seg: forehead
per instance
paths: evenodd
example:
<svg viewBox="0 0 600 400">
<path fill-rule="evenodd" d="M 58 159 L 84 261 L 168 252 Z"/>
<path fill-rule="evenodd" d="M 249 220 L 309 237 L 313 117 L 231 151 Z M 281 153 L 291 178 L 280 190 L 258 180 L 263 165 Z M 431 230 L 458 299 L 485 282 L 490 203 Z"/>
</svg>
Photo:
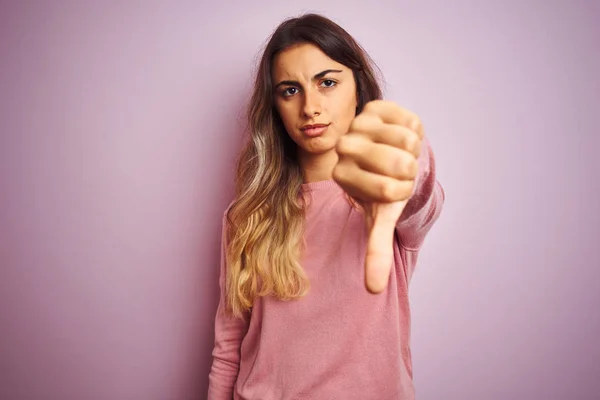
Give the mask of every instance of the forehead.
<svg viewBox="0 0 600 400">
<path fill-rule="evenodd" d="M 295 79 L 302 78 L 309 79 L 316 74 L 327 69 L 338 69 L 346 72 L 347 68 L 329 57 L 319 48 L 312 44 L 298 44 L 282 51 L 273 60 L 272 72 L 274 79 Z"/>
</svg>

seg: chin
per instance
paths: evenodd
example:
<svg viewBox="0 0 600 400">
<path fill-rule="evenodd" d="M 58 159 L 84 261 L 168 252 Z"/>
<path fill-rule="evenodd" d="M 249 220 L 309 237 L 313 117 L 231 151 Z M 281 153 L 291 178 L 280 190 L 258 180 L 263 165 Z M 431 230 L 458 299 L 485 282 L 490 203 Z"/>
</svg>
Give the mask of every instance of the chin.
<svg viewBox="0 0 600 400">
<path fill-rule="evenodd" d="M 336 145 L 336 141 L 330 138 L 318 137 L 319 138 L 314 138 L 307 142 L 305 142 L 303 146 L 301 146 L 304 152 L 308 154 L 315 155 L 319 155 L 323 154 L 328 153 L 334 150 Z"/>
</svg>

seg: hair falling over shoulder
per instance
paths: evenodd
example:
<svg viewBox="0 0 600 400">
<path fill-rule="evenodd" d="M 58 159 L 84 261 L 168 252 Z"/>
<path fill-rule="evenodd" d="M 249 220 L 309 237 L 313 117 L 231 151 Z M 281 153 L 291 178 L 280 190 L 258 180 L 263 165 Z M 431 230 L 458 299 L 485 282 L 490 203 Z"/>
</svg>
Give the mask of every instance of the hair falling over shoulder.
<svg viewBox="0 0 600 400">
<path fill-rule="evenodd" d="M 247 111 L 247 128 L 248 138 L 237 160 L 235 199 L 227 213 L 226 240 L 226 260 L 227 270 L 225 286 L 227 309 L 233 316 L 241 318 L 250 311 L 257 297 L 270 295 L 282 300 L 290 300 L 304 296 L 308 292 L 310 285 L 306 274 L 300 264 L 304 233 L 305 201 L 301 193 L 303 175 L 296 157 L 296 146 L 287 133 L 274 106 L 274 90 L 271 78 L 271 66 L 273 58 L 279 52 L 298 43 L 313 43 L 332 59 L 351 68 L 354 74 L 358 98 L 357 114 L 368 101 L 380 99 L 382 95 L 371 61 L 366 53 L 346 31 L 328 18 L 315 14 L 307 14 L 300 17 L 287 19 L 278 26 L 267 43 L 259 62 L 252 94 Z"/>
<path fill-rule="evenodd" d="M 250 112 L 251 140 L 245 146 L 238 160 L 236 186 L 236 198 L 228 212 L 226 261 L 227 269 L 226 292 L 228 307 L 235 317 L 240 317 L 251 308 L 257 296 L 273 295 L 280 299 L 291 299 L 304 295 L 308 290 L 308 280 L 299 262 L 303 234 L 304 204 L 299 198 L 299 194 L 303 178 L 299 167 L 286 160 L 281 150 L 281 139 L 272 132 L 268 118 L 264 118 L 264 103 L 257 100 L 254 94 Z"/>
</svg>

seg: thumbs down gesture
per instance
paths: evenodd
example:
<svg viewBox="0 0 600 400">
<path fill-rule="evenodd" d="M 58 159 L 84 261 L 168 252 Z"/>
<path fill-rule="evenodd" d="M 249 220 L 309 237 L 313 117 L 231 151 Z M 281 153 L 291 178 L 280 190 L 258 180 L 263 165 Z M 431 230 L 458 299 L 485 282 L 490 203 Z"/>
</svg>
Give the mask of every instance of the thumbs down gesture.
<svg viewBox="0 0 600 400">
<path fill-rule="evenodd" d="M 365 283 L 368 290 L 373 293 L 380 293 L 385 289 L 388 283 L 393 262 L 393 246 L 395 227 L 405 207 L 413 192 L 418 172 L 418 162 L 423 136 L 423 129 L 418 116 L 390 101 L 376 100 L 366 104 L 363 110 L 351 123 L 348 133 L 339 139 L 336 148 L 339 158 L 333 172 L 333 178 L 358 204 L 365 214 L 368 236 L 365 264 Z"/>
</svg>

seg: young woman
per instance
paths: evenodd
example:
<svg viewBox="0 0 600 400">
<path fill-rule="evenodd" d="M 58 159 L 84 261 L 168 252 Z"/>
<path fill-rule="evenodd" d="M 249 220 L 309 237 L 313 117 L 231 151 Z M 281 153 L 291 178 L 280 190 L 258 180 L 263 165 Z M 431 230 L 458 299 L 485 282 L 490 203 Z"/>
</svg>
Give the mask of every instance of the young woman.
<svg viewBox="0 0 600 400">
<path fill-rule="evenodd" d="M 221 297 L 215 320 L 214 358 L 209 378 L 209 399 L 283 400 L 288 399 L 413 399 L 408 286 L 424 238 L 440 214 L 444 197 L 442 188 L 436 180 L 433 156 L 417 116 L 395 104 L 384 100 L 368 55 L 344 29 L 325 17 L 309 14 L 284 21 L 273 33 L 261 59 L 248 112 L 249 139 L 237 164 L 237 196 L 224 215 L 220 284 Z"/>
</svg>

